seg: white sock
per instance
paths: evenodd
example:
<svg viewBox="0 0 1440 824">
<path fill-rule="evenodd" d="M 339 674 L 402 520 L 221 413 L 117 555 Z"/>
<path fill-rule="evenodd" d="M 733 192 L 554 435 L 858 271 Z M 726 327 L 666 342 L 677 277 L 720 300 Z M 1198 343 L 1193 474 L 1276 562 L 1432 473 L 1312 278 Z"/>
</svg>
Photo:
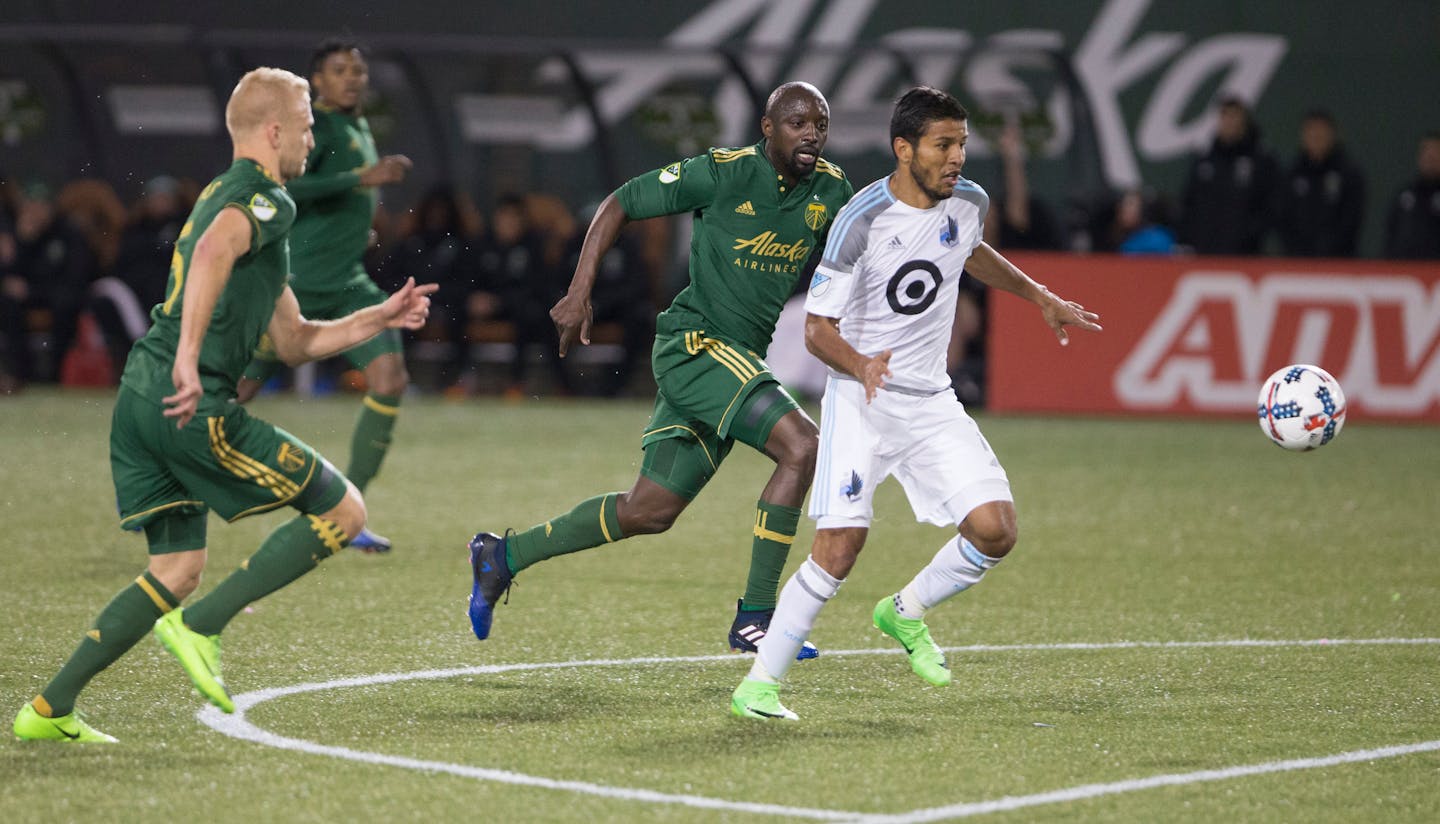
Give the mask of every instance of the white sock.
<svg viewBox="0 0 1440 824">
<path fill-rule="evenodd" d="M 958 535 L 939 550 L 929 564 L 916 575 L 895 597 L 896 611 L 905 618 L 922 619 L 925 612 L 979 582 L 987 570 L 999 563 L 1000 559 L 992 558 L 981 553 L 967 540 Z"/>
<path fill-rule="evenodd" d="M 750 678 L 774 683 L 783 679 L 813 628 L 815 620 L 824 604 L 835 595 L 844 580 L 834 578 L 816 563 L 812 557 L 808 557 L 782 588 L 775 612 L 766 635 L 757 645 L 758 654 L 749 674 Z"/>
</svg>

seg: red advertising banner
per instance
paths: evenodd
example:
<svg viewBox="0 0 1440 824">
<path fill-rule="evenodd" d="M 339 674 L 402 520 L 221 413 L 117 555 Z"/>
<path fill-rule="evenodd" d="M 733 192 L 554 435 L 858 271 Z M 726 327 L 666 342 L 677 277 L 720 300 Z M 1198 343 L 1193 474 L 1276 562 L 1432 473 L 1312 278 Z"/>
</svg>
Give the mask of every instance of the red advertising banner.
<svg viewBox="0 0 1440 824">
<path fill-rule="evenodd" d="M 1007 294 L 992 292 L 989 307 L 987 407 L 991 410 L 1099 414 L 1254 415 L 1260 384 L 1272 371 L 1291 363 L 1315 363 L 1335 375 L 1346 394 L 1351 418 L 1440 422 L 1440 263 L 1242 258 L 1151 258 L 1017 253 L 1010 258 L 1040 283 L 1100 314 L 1104 332 L 1071 331 L 1069 345 L 1061 348 L 1033 305 Z"/>
</svg>

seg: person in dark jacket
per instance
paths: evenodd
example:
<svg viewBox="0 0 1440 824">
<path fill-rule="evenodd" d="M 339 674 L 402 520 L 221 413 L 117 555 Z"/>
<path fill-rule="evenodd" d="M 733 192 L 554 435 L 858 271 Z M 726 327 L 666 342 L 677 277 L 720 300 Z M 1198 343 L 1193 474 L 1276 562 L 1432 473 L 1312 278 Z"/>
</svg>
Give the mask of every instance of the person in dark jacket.
<svg viewBox="0 0 1440 824">
<path fill-rule="evenodd" d="M 1277 192 L 1277 228 L 1284 253 L 1291 256 L 1310 257 L 1353 257 L 1357 253 L 1359 233 L 1364 213 L 1365 181 L 1362 172 L 1350 159 L 1339 141 L 1337 125 L 1330 112 L 1315 110 L 1305 114 L 1300 131 L 1300 151 Z"/>
<path fill-rule="evenodd" d="M 1440 129 L 1426 133 L 1421 139 L 1417 155 L 1417 176 L 1409 185 L 1397 192 L 1392 200 L 1388 216 L 1385 253 L 1387 257 L 1399 259 L 1440 259 Z"/>
<path fill-rule="evenodd" d="M 61 360 L 75 338 L 78 319 L 91 283 L 96 275 L 96 260 L 79 229 L 58 209 L 45 185 L 33 184 L 21 192 L 14 222 L 15 252 L 12 267 L 4 278 L 7 308 L 4 320 L 17 379 L 53 382 L 58 380 Z M 49 337 L 42 351 L 32 350 L 28 316 L 36 308 L 49 314 Z"/>
<path fill-rule="evenodd" d="M 1184 190 L 1180 241 L 1200 254 L 1254 254 L 1259 252 L 1268 223 L 1277 171 L 1275 160 L 1261 144 L 1260 131 L 1245 103 L 1237 98 L 1228 98 L 1221 103 L 1215 138 L 1209 150 L 1193 161 Z"/>
</svg>

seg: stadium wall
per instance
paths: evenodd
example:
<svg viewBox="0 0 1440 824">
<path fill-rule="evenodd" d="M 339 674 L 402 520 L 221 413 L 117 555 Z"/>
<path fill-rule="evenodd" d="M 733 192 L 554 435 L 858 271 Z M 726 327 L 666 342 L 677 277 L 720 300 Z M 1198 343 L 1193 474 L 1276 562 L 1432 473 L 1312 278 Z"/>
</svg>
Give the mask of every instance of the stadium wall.
<svg viewBox="0 0 1440 824">
<path fill-rule="evenodd" d="M 208 177 L 226 146 L 218 116 L 238 74 L 260 63 L 303 70 L 310 46 L 324 36 L 345 30 L 373 46 L 371 122 L 383 147 L 417 158 L 414 180 L 398 193 L 409 199 L 435 181 L 455 182 L 486 199 L 503 190 L 541 190 L 581 203 L 601 198 L 617 181 L 706 147 L 752 141 L 757 123 L 756 98 L 781 80 L 808 79 L 827 92 L 836 114 L 829 153 L 861 182 L 875 178 L 890 164 L 885 131 L 890 97 L 906 82 L 923 82 L 954 90 L 975 111 L 970 176 L 994 188 L 1001 178 L 987 140 L 1004 117 L 1020 117 L 1032 142 L 1032 189 L 1059 204 L 1140 182 L 1178 193 L 1189 155 L 1210 140 L 1216 97 L 1234 94 L 1253 102 L 1269 142 L 1288 163 L 1302 113 L 1313 107 L 1328 107 L 1370 182 L 1363 250 L 1378 254 L 1383 204 L 1413 173 L 1417 138 L 1440 123 L 1440 4 L 1430 0 L 1313 0 L 1304 4 L 1219 0 L 1202 3 L 1114 0 L 941 4 L 920 0 L 702 0 L 617 4 L 546 0 L 523 3 L 425 4 L 380 0 L 352 6 L 258 1 L 242 4 L 8 0 L 0 7 L 0 163 L 13 175 L 61 180 L 82 175 L 106 177 L 127 197 L 147 178 L 162 173 Z"/>
</svg>

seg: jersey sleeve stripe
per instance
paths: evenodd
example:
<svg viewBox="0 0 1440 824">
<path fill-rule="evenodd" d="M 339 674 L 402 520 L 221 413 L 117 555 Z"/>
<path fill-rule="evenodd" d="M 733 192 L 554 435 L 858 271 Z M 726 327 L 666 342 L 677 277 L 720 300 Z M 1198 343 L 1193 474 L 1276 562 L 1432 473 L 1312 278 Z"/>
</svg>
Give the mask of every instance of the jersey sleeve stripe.
<svg viewBox="0 0 1440 824">
<path fill-rule="evenodd" d="M 886 207 L 893 201 L 886 186 L 882 182 L 870 187 L 853 199 L 843 209 L 829 235 L 822 260 L 825 264 L 848 271 L 850 267 L 840 260 L 841 251 L 856 224 L 862 217 L 873 214 L 876 207 Z M 863 231 L 867 232 L 874 217 L 862 221 Z M 864 237 L 857 240 L 863 251 Z"/>
</svg>

